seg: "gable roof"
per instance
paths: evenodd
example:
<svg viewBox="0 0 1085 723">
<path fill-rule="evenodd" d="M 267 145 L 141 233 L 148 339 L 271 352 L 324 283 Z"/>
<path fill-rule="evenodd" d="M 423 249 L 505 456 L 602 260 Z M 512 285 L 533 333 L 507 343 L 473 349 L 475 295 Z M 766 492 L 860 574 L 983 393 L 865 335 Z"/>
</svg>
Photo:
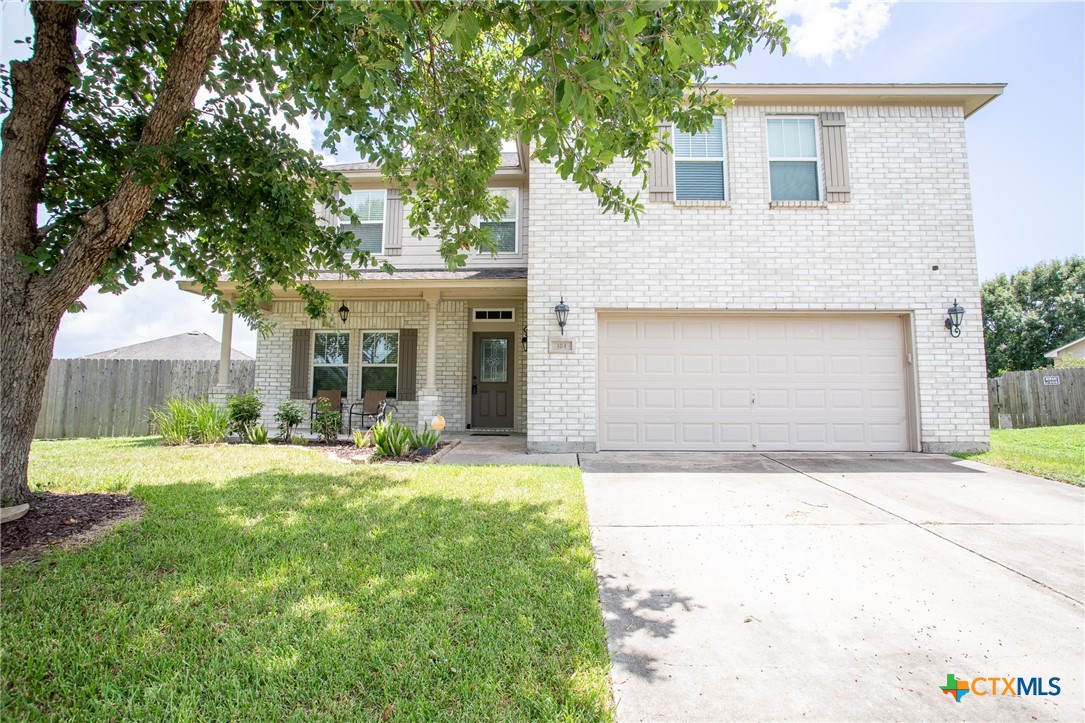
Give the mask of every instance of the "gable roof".
<svg viewBox="0 0 1085 723">
<path fill-rule="evenodd" d="M 1070 347 L 1080 343 L 1085 342 L 1085 335 L 1075 340 L 1063 345 L 1044 354 L 1044 358 L 1053 358 L 1057 357 L 1058 353 Z"/>
<path fill-rule="evenodd" d="M 219 360 L 221 348 L 220 342 L 207 334 L 197 331 L 184 333 L 87 355 L 79 358 L 94 359 L 203 360 Z M 235 349 L 231 349 L 231 360 L 251 360 L 251 357 Z"/>
</svg>

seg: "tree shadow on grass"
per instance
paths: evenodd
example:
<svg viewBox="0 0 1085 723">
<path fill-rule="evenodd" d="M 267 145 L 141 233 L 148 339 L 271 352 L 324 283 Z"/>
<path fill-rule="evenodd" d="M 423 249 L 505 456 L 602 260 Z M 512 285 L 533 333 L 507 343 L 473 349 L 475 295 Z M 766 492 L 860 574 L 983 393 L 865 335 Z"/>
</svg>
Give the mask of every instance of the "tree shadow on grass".
<svg viewBox="0 0 1085 723">
<path fill-rule="evenodd" d="M 555 504 L 469 499 L 441 489 L 424 493 L 401 478 L 380 473 L 304 474 L 270 471 L 215 484 L 191 483 L 138 487 L 132 491 L 149 503 L 147 517 L 79 555 L 58 555 L 37 570 L 5 571 L 4 714 L 116 718 L 279 719 L 376 719 L 394 703 L 396 719 L 606 719 L 609 715 L 608 669 L 587 530 L 555 513 Z"/>
</svg>

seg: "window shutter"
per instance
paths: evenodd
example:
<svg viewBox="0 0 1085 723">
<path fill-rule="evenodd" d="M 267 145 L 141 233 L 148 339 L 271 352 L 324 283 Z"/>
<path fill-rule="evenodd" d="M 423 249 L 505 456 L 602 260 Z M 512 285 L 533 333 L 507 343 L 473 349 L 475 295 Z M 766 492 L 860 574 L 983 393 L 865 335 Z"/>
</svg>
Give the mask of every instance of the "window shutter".
<svg viewBox="0 0 1085 723">
<path fill-rule="evenodd" d="M 399 189 L 391 188 L 387 190 L 385 206 L 384 247 L 384 255 L 393 256 L 402 255 L 403 205 Z"/>
<path fill-rule="evenodd" d="M 311 358 L 310 344 L 311 340 L 311 334 L 309 329 L 293 329 L 290 387 L 290 397 L 294 399 L 310 399 L 309 386 L 309 374 Z"/>
<path fill-rule="evenodd" d="M 650 151 L 649 188 L 649 201 L 654 202 L 673 202 L 675 198 L 675 192 L 673 170 L 673 156 L 663 148 L 659 148 Z M 671 135 L 671 123 L 658 124 L 657 137 L 661 140 L 665 139 Z"/>
<path fill-rule="evenodd" d="M 397 401 L 417 401 L 417 351 L 418 329 L 401 329 L 399 333 L 399 380 L 397 394 Z"/>
<path fill-rule="evenodd" d="M 848 203 L 851 199 L 846 140 L 846 127 L 845 114 L 841 112 L 826 112 L 821 114 L 822 136 L 822 152 L 824 157 L 826 190 L 826 198 L 827 202 Z"/>
</svg>

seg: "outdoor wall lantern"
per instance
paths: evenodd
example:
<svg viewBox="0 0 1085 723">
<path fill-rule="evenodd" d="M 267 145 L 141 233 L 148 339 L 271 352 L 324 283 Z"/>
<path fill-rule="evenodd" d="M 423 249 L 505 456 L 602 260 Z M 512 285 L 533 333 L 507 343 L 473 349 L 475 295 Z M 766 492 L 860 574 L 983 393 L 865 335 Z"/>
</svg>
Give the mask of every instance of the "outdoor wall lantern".
<svg viewBox="0 0 1085 723">
<path fill-rule="evenodd" d="M 528 343 L 528 328 L 526 324 L 522 327 L 522 336 L 521 341 L 523 349 L 526 351 Z"/>
<path fill-rule="evenodd" d="M 562 295 L 558 304 L 554 308 L 560 330 L 563 336 L 570 308 L 564 301 Z"/>
<path fill-rule="evenodd" d="M 950 333 L 952 337 L 960 337 L 960 327 L 965 309 L 959 305 L 955 299 L 953 305 L 947 309 L 947 317 L 945 320 L 945 327 Z"/>
<path fill-rule="evenodd" d="M 347 321 L 349 313 L 349 309 L 344 301 L 337 311 L 342 322 L 345 324 Z"/>
</svg>

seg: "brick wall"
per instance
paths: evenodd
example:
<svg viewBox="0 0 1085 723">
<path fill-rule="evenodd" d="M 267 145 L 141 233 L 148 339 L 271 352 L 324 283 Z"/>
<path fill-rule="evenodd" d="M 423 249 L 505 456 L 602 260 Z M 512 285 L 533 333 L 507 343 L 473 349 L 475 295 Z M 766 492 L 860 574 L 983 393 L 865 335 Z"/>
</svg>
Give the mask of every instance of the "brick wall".
<svg viewBox="0 0 1085 723">
<path fill-rule="evenodd" d="M 594 197 L 561 180 L 550 167 L 536 163 L 532 166 L 530 210 L 532 241 L 528 280 L 529 336 L 542 342 L 530 344 L 528 364 L 529 447 L 535 451 L 596 449 L 596 309 L 835 310 L 897 310 L 913 312 L 921 442 L 925 451 L 983 448 L 988 443 L 987 398 L 979 294 L 963 114 L 959 107 L 772 107 L 739 106 L 726 119 L 728 206 L 650 203 L 639 225 L 600 213 Z M 765 121 L 766 113 L 815 113 L 842 110 L 846 115 L 852 201 L 815 208 L 770 208 Z M 557 333 L 552 308 L 562 293 L 572 309 L 565 335 L 576 340 L 573 354 L 548 353 L 544 339 Z M 943 326 L 945 310 L 956 298 L 967 310 L 960 338 L 951 338 Z M 634 190 L 641 180 L 629 178 L 627 166 L 614 174 Z"/>
</svg>

